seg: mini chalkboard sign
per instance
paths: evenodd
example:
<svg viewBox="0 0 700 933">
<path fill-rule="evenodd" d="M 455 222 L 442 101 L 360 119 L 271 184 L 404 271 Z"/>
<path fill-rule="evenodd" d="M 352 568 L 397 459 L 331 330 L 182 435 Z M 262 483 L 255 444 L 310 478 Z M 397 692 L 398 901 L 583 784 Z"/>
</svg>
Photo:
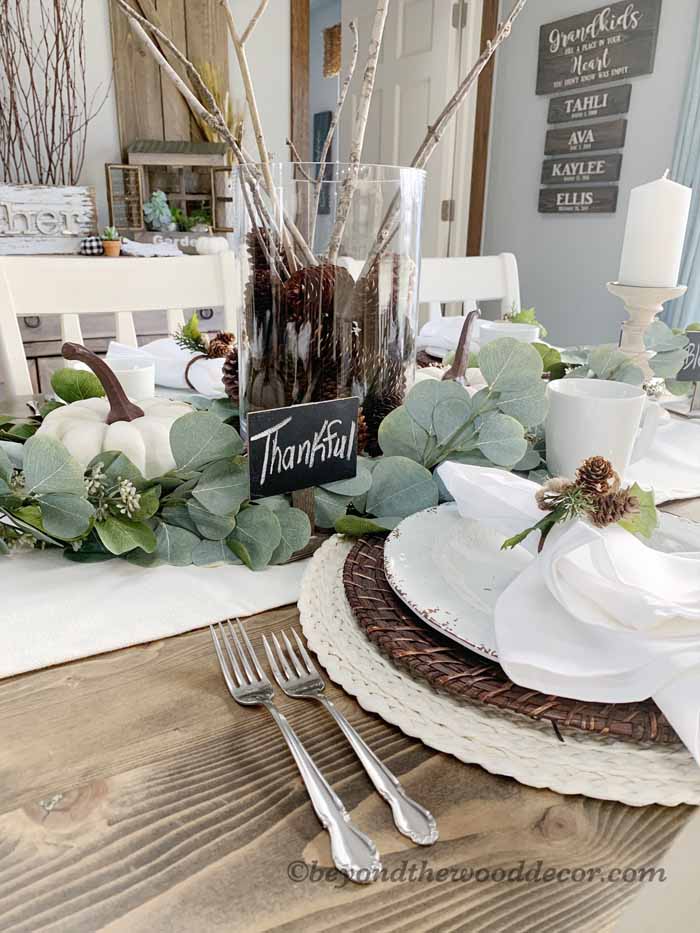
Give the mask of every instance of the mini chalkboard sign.
<svg viewBox="0 0 700 933">
<path fill-rule="evenodd" d="M 574 90 L 653 73 L 661 9 L 661 0 L 621 0 L 614 3 L 543 25 L 540 30 L 537 81 L 537 94 L 542 95 Z"/>
<path fill-rule="evenodd" d="M 627 126 L 627 121 L 624 117 L 617 120 L 597 123 L 583 124 L 552 129 L 547 132 L 545 146 L 545 155 L 565 155 L 623 148 L 625 142 Z"/>
<path fill-rule="evenodd" d="M 623 84 L 605 89 L 593 90 L 552 98 L 549 103 L 548 122 L 552 124 L 570 123 L 581 120 L 607 117 L 627 113 L 629 109 L 632 89 L 632 84 Z"/>
<path fill-rule="evenodd" d="M 692 331 L 687 334 L 690 341 L 687 352 L 686 360 L 677 377 L 677 381 L 700 383 L 700 332 Z"/>
<path fill-rule="evenodd" d="M 249 413 L 247 423 L 251 500 L 259 499 L 355 477 L 357 470 L 357 426 L 359 403 L 358 398 L 350 398 L 291 406 L 291 407 Z"/>
<path fill-rule="evenodd" d="M 544 160 L 542 170 L 541 183 L 545 185 L 558 184 L 572 184 L 614 182 L 619 180 L 621 171 L 622 155 L 618 153 L 606 155 L 560 158 Z"/>
<path fill-rule="evenodd" d="M 608 186 L 540 188 L 539 212 L 556 214 L 607 213 L 616 213 L 618 194 L 618 185 Z"/>
</svg>

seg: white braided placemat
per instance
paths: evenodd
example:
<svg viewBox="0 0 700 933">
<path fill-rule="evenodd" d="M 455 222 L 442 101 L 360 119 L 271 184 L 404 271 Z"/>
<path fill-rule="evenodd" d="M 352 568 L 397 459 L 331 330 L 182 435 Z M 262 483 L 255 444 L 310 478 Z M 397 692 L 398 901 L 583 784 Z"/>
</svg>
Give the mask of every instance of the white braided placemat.
<svg viewBox="0 0 700 933">
<path fill-rule="evenodd" d="M 493 773 L 512 777 L 524 784 L 565 794 L 583 794 L 595 798 L 616 800 L 632 806 L 700 804 L 700 769 L 684 747 L 644 746 L 568 731 L 562 744 L 549 725 L 477 704 L 468 704 L 440 694 L 397 668 L 377 650 L 357 626 L 346 598 L 342 580 L 343 564 L 354 543 L 336 536 L 324 544 L 311 561 L 303 580 L 299 606 L 302 628 L 309 644 L 333 681 L 354 697 L 365 708 L 431 747 L 450 754 L 465 762 L 478 764 Z"/>
</svg>

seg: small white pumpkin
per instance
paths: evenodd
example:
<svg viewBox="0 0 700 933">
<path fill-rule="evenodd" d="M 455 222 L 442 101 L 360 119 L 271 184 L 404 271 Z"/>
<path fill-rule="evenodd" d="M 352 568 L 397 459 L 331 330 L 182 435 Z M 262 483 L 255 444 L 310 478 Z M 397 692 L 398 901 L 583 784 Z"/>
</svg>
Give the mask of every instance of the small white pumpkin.
<svg viewBox="0 0 700 933">
<path fill-rule="evenodd" d="M 84 468 L 101 452 L 120 451 L 137 467 L 146 479 L 162 476 L 176 466 L 171 450 L 169 437 L 171 425 L 180 417 L 191 412 L 192 408 L 185 403 L 156 398 L 137 402 L 145 414 L 131 421 L 118 421 L 107 425 L 107 418 L 112 407 L 106 398 L 92 398 L 75 402 L 53 411 L 45 418 L 37 433 L 52 436 L 59 440 Z"/>
<path fill-rule="evenodd" d="M 61 442 L 84 468 L 101 453 L 115 451 L 123 453 L 139 470 L 147 480 L 160 476 L 175 468 L 176 464 L 170 447 L 170 430 L 173 423 L 182 416 L 191 412 L 191 406 L 185 403 L 156 398 L 147 399 L 137 404 L 128 399 L 118 379 L 106 362 L 79 344 L 65 343 L 62 348 L 64 358 L 85 363 L 98 376 L 108 398 L 91 398 L 74 402 L 49 413 L 36 433 L 52 436 Z"/>
</svg>

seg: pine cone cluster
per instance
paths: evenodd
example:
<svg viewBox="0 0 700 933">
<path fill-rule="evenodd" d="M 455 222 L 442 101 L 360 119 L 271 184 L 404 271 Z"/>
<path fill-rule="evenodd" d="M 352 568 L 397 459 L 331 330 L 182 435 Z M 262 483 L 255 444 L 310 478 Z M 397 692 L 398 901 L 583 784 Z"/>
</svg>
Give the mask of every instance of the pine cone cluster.
<svg viewBox="0 0 700 933">
<path fill-rule="evenodd" d="M 620 487 L 620 479 L 609 460 L 601 456 L 594 456 L 587 459 L 577 470 L 575 478 L 576 485 L 594 497 L 605 496 L 616 492 Z"/>
<path fill-rule="evenodd" d="M 635 496 L 630 494 L 629 490 L 621 490 L 595 499 L 595 508 L 589 514 L 590 519 L 595 526 L 602 527 L 616 523 L 639 513 L 640 509 L 640 500 Z"/>
<path fill-rule="evenodd" d="M 403 402 L 406 390 L 405 365 L 412 351 L 414 339 L 409 314 L 417 277 L 414 262 L 394 254 L 376 261 L 356 283 L 347 269 L 325 261 L 294 271 L 284 283 L 270 270 L 265 249 L 270 243 L 269 234 L 262 230 L 249 232 L 247 246 L 251 269 L 245 291 L 245 341 L 248 361 L 245 396 L 251 410 L 271 407 L 272 398 L 280 406 L 360 395 L 363 408 L 357 434 L 360 448 L 378 454 L 377 433 L 382 419 Z M 231 398 L 238 398 L 239 386 L 238 360 L 230 353 L 224 368 L 226 390 Z"/>
</svg>

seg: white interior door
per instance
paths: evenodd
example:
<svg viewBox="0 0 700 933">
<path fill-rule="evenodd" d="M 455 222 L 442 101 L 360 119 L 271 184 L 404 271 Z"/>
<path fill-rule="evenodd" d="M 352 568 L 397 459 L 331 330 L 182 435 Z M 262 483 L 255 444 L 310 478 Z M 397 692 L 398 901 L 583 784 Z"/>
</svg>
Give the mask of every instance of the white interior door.
<svg viewBox="0 0 700 933">
<path fill-rule="evenodd" d="M 481 0 L 453 4 L 447 0 L 391 0 L 362 159 L 367 163 L 408 165 L 432 122 L 438 115 L 478 53 L 481 15 Z M 474 125 L 475 95 L 472 95 L 458 122 L 451 123 L 429 164 L 422 241 L 423 256 L 465 255 Z M 340 160 L 347 159 L 372 24 L 377 0 L 342 0 L 344 67 L 352 44 L 348 24 L 353 19 L 357 20 L 360 36 L 360 57 L 340 128 Z"/>
</svg>

